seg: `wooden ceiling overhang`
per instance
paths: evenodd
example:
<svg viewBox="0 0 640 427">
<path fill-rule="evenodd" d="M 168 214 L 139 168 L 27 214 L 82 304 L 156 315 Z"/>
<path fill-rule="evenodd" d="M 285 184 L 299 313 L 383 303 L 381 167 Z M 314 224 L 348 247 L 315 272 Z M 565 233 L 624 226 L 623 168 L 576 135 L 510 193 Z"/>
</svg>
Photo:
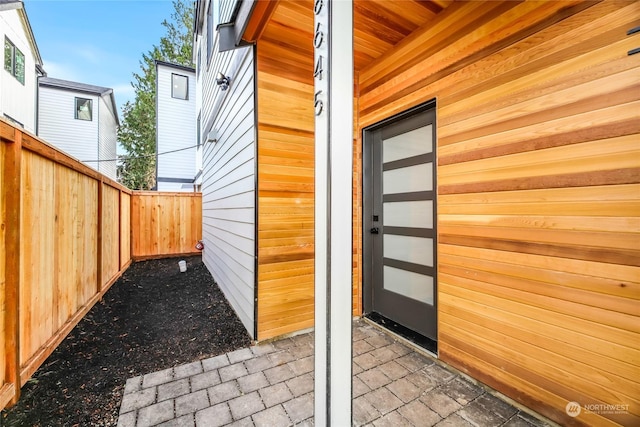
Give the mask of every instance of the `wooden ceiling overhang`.
<svg viewBox="0 0 640 427">
<path fill-rule="evenodd" d="M 354 0 L 354 17 L 353 21 L 354 39 L 354 70 L 359 71 L 391 49 L 419 28 L 428 24 L 451 4 L 453 0 Z M 313 12 L 314 0 L 255 0 L 242 37 L 245 42 L 256 42 L 264 38 L 294 51 L 307 50 L 312 56 Z M 282 28 L 281 33 L 295 34 L 295 37 L 280 37 L 273 29 Z M 270 30 L 268 34 L 264 34 L 268 26 Z"/>
</svg>

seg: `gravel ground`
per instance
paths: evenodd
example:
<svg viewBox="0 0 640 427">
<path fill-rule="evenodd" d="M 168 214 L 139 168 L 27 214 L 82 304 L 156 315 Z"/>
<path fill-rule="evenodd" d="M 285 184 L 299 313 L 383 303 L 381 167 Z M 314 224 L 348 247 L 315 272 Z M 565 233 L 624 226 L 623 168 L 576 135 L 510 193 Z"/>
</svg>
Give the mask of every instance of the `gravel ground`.
<svg viewBox="0 0 640 427">
<path fill-rule="evenodd" d="M 186 273 L 179 273 L 178 258 L 146 261 L 133 264 L 71 332 L 22 389 L 22 395 L 18 404 L 2 413 L 1 426 L 115 426 L 124 385 L 127 378 L 160 370 L 245 347 L 250 345 L 250 338 L 239 320 L 199 257 L 186 258 L 188 268 Z"/>
</svg>

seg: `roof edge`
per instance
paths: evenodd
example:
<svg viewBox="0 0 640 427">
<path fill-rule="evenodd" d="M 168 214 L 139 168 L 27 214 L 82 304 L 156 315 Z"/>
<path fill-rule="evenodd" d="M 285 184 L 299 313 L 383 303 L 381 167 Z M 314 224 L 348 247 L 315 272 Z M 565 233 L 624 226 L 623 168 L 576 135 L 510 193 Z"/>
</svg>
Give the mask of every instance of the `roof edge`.
<svg viewBox="0 0 640 427">
<path fill-rule="evenodd" d="M 102 95 L 107 94 L 114 89 L 105 87 L 78 82 L 50 77 L 44 77 L 38 80 L 40 86 L 50 87 L 80 92 Z"/>
<path fill-rule="evenodd" d="M 161 60 L 154 60 L 156 66 L 160 65 L 182 70 L 195 73 L 195 68 L 182 65 Z"/>
<path fill-rule="evenodd" d="M 36 64 L 43 68 L 43 61 L 28 17 L 24 3 L 22 0 L 16 0 L 12 1 L 0 2 L 0 11 L 17 10 L 20 18 L 27 34 L 28 39 L 33 51 L 36 60 Z"/>
</svg>

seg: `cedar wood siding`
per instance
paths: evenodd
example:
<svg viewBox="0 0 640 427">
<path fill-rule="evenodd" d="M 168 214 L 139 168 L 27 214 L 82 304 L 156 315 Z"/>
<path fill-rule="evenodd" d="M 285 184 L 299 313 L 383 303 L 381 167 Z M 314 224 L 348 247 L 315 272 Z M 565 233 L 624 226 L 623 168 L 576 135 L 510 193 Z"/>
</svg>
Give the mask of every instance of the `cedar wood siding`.
<svg viewBox="0 0 640 427">
<path fill-rule="evenodd" d="M 250 335 L 254 338 L 255 248 L 255 142 L 254 75 L 253 47 L 249 47 L 227 52 L 218 52 L 216 32 L 211 63 L 207 64 L 206 29 L 200 37 L 202 67 L 200 71 L 198 95 L 204 97 L 199 101 L 202 106 L 201 119 L 203 145 L 203 175 L 202 184 L 203 206 L 203 238 L 205 246 L 203 258 L 205 264 L 231 304 Z M 222 91 L 215 83 L 215 76 L 220 71 L 232 79 L 228 91 Z M 231 0 L 220 4 L 221 22 L 229 18 Z M 209 129 L 214 129 L 218 139 L 217 143 L 205 142 Z"/>
<path fill-rule="evenodd" d="M 258 193 L 258 339 L 265 339 L 311 327 L 314 320 L 314 127 L 313 102 L 313 54 L 311 36 L 313 25 L 313 1 L 300 2 L 281 2 L 257 42 L 258 122 L 258 162 L 259 168 Z M 359 258 L 354 256 L 354 315 L 360 314 L 360 300 L 358 282 Z M 354 225 L 359 236 L 359 225 L 355 215 Z M 354 183 L 354 190 L 360 187 Z"/>
<path fill-rule="evenodd" d="M 626 31 L 640 24 L 640 3 L 606 1 L 598 3 L 570 2 L 485 2 L 454 3 L 430 24 L 418 30 L 361 71 L 358 80 L 360 129 L 425 101 L 437 98 L 438 196 L 439 358 L 559 423 L 570 425 L 638 425 L 640 421 L 640 330 L 638 303 L 640 296 L 640 203 L 640 154 L 638 148 L 640 124 L 639 56 L 627 56 L 627 51 L 640 46 L 640 35 L 626 35 Z M 568 417 L 564 409 L 570 400 L 583 404 L 628 404 L 628 414 L 596 414 L 585 411 L 577 418 Z"/>
<path fill-rule="evenodd" d="M 639 57 L 626 54 L 640 45 L 640 34 L 626 35 L 628 30 L 640 24 L 640 3 L 615 1 L 497 2 L 456 2 L 387 52 L 356 72 L 357 143 L 355 149 L 356 193 L 354 197 L 356 305 L 361 287 L 357 263 L 361 255 L 361 129 L 427 101 L 437 99 L 439 358 L 559 423 L 570 425 L 632 425 L 640 423 L 640 327 L 638 307 L 640 296 L 640 157 L 638 147 L 640 119 Z M 312 1 L 280 2 L 257 42 L 259 204 L 258 209 L 258 337 L 262 339 L 313 326 L 313 95 L 311 34 L 313 30 Z M 583 404 L 628 404 L 628 414 L 600 414 L 585 412 L 573 419 L 564 410 L 571 400 Z"/>
</svg>

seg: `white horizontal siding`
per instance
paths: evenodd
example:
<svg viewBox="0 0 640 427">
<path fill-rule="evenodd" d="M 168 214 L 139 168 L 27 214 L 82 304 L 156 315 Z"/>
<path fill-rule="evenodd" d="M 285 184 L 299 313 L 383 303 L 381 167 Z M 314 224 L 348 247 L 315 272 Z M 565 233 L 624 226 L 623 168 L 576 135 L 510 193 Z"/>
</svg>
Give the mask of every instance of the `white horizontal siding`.
<svg viewBox="0 0 640 427">
<path fill-rule="evenodd" d="M 17 9 L 0 11 L 0 41 L 3 54 L 5 36 L 25 55 L 25 82 L 23 86 L 15 77 L 4 69 L 4 55 L 1 60 L 2 66 L 0 73 L 0 116 L 8 115 L 15 120 L 20 122 L 28 132 L 36 133 L 36 100 L 37 94 L 36 59 L 31 47 L 28 35 L 21 20 Z"/>
<path fill-rule="evenodd" d="M 226 23 L 231 21 L 232 14 L 236 4 L 239 0 L 220 0 L 220 4 L 219 8 L 220 14 L 220 23 Z"/>
<path fill-rule="evenodd" d="M 229 185 L 220 188 L 219 192 L 216 192 L 215 199 L 208 200 L 211 202 L 216 202 L 223 201 L 229 197 L 254 190 L 255 184 L 253 174 L 248 175 L 250 170 L 255 169 L 255 163 L 253 160 L 246 163 L 237 169 L 235 169 L 233 173 L 227 176 L 231 177 L 236 174 L 239 178 L 234 180 L 229 180 Z"/>
<path fill-rule="evenodd" d="M 47 87 L 41 87 L 39 97 L 39 136 L 47 142 L 75 158 L 81 161 L 94 160 L 99 159 L 98 142 L 99 104 L 99 96 Z M 75 119 L 75 97 L 91 99 L 93 108 L 91 121 Z M 85 163 L 98 171 L 98 163 Z"/>
<path fill-rule="evenodd" d="M 183 183 L 163 182 L 159 182 L 157 187 L 157 191 L 164 192 L 194 192 L 194 184 L 190 183 Z"/>
<path fill-rule="evenodd" d="M 98 114 L 99 120 L 99 158 L 101 161 L 98 166 L 98 170 L 103 174 L 114 180 L 116 179 L 116 161 L 110 161 L 117 158 L 116 149 L 117 151 L 117 123 L 115 115 L 117 113 L 112 109 L 110 94 L 100 97 Z"/>
<path fill-rule="evenodd" d="M 203 139 L 211 128 L 217 136 L 217 143 L 206 143 L 203 148 L 203 171 L 202 175 L 204 262 L 251 336 L 254 335 L 255 266 L 255 243 L 256 239 L 255 218 L 255 156 L 256 144 L 255 137 L 253 56 L 251 47 L 223 53 L 218 53 L 216 32 L 214 52 L 209 65 L 206 61 L 206 27 L 199 41 L 203 55 L 199 81 L 198 102 L 201 107 L 201 122 Z M 224 22 L 230 16 L 235 0 L 222 0 L 220 6 L 220 21 Z M 215 83 L 215 76 L 220 71 L 232 79 L 228 90 L 223 92 Z"/>
<path fill-rule="evenodd" d="M 158 64 L 157 111 L 157 152 L 159 153 L 157 167 L 158 189 L 167 189 L 167 182 L 163 183 L 159 178 L 184 179 L 192 180 L 196 173 L 196 143 L 196 93 L 195 74 L 189 71 Z M 188 77 L 188 100 L 172 98 L 172 73 Z M 167 154 L 160 154 L 170 151 L 181 149 L 189 147 L 195 147 Z"/>
<path fill-rule="evenodd" d="M 205 251 L 215 253 L 217 256 L 209 257 L 205 256 L 204 259 L 207 267 L 211 272 L 216 282 L 251 336 L 253 336 L 252 309 L 254 305 L 253 300 L 254 293 L 253 289 L 245 286 L 232 286 L 232 284 L 245 283 L 254 277 L 254 270 L 246 268 L 248 264 L 253 264 L 253 258 L 235 248 L 232 243 L 222 240 L 216 229 L 209 229 L 202 234 L 205 242 Z"/>
</svg>

